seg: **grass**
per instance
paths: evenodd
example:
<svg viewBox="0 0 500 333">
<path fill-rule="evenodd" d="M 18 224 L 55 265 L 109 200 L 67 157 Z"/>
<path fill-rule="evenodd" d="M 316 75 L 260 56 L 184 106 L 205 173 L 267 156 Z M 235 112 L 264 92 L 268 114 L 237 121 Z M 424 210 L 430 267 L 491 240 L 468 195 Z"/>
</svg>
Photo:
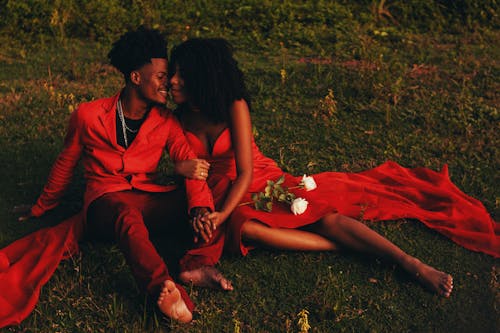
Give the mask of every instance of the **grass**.
<svg viewBox="0 0 500 333">
<path fill-rule="evenodd" d="M 215 20 L 214 5 L 205 4 L 206 16 L 196 16 L 196 8 L 165 26 L 173 44 L 188 36 L 225 36 L 232 41 L 253 97 L 253 125 L 258 145 L 284 169 L 294 174 L 328 171 L 361 171 L 391 159 L 409 167 L 424 166 L 437 170 L 448 163 L 452 180 L 466 193 L 481 200 L 496 220 L 500 216 L 499 168 L 499 33 L 494 24 L 480 24 L 471 29 L 445 28 L 436 13 L 428 12 L 437 31 L 405 27 L 397 8 L 392 11 L 399 23 L 369 19 L 370 11 L 360 5 L 349 8 L 340 2 L 315 9 L 289 2 L 278 5 L 271 1 L 259 10 L 248 5 L 230 9 L 240 20 L 228 19 L 233 26 Z M 488 256 L 466 250 L 411 219 L 376 223 L 369 225 L 409 252 L 454 276 L 455 290 L 450 300 L 434 296 L 412 281 L 397 268 L 364 255 L 284 252 L 258 249 L 245 258 L 224 256 L 219 267 L 234 282 L 235 290 L 231 294 L 187 286 L 198 308 L 193 324 L 184 326 L 165 320 L 137 288 L 125 262 L 114 245 L 82 243 L 82 254 L 63 263 L 43 289 L 36 309 L 21 325 L 3 329 L 8 332 L 300 332 L 306 317 L 312 332 L 492 332 L 499 331 L 499 262 Z M 0 164 L 2 168 L 0 211 L 0 248 L 46 224 L 54 224 L 80 209 L 84 184 L 79 170 L 60 207 L 39 220 L 19 224 L 11 210 L 14 205 L 35 201 L 61 146 L 69 113 L 81 102 L 113 94 L 121 85 L 121 77 L 106 62 L 107 43 L 61 36 L 37 38 L 32 44 L 2 33 L 0 59 Z M 158 247 L 175 268 L 176 241 L 158 236 Z M 336 19 L 334 29 L 328 28 L 332 17 Z"/>
</svg>

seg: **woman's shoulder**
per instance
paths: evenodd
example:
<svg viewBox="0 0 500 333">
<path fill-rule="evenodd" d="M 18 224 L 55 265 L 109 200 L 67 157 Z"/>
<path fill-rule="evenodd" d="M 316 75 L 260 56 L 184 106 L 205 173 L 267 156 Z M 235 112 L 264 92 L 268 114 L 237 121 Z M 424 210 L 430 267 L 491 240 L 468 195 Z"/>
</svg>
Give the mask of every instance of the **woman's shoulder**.
<svg viewBox="0 0 500 333">
<path fill-rule="evenodd" d="M 231 127 L 236 127 L 249 126 L 251 122 L 250 115 L 249 107 L 245 99 L 240 99 L 234 101 L 230 109 Z"/>
</svg>

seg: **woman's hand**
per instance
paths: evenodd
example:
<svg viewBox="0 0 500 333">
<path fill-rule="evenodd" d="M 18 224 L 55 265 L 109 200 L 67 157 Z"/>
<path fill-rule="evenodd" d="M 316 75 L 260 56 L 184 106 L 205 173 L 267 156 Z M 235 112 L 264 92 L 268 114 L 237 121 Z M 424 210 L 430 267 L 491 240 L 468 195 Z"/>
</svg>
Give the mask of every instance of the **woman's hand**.
<svg viewBox="0 0 500 333">
<path fill-rule="evenodd" d="M 28 220 L 32 218 L 33 216 L 31 212 L 31 205 L 23 204 L 19 205 L 17 205 L 13 207 L 12 212 L 17 215 L 19 215 L 18 220 L 18 221 L 23 222 Z"/>
<path fill-rule="evenodd" d="M 179 161 L 175 163 L 175 172 L 178 174 L 183 176 L 187 178 L 198 180 L 206 180 L 210 166 L 210 165 L 206 160 L 202 159 L 193 159 L 187 160 Z"/>
<path fill-rule="evenodd" d="M 227 218 L 228 218 L 228 214 L 227 214 L 223 212 L 216 212 L 218 211 L 207 214 L 205 217 L 205 219 L 209 221 L 211 228 L 214 230 L 218 227 L 223 223 L 224 223 Z"/>
</svg>

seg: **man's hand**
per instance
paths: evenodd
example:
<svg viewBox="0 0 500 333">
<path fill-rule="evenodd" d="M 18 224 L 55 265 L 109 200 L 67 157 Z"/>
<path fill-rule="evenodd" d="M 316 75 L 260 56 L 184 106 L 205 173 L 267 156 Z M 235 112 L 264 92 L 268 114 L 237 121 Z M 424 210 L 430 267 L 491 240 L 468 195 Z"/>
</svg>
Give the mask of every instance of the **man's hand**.
<svg viewBox="0 0 500 333">
<path fill-rule="evenodd" d="M 31 213 L 31 205 L 23 204 L 19 205 L 17 205 L 13 207 L 12 212 L 17 215 L 19 215 L 18 220 L 18 221 L 23 222 L 28 220 L 32 218 L 33 216 Z"/>
<path fill-rule="evenodd" d="M 191 210 L 190 215 L 190 224 L 192 229 L 194 233 L 194 241 L 198 242 L 200 236 L 205 242 L 209 242 L 212 237 L 212 230 L 214 230 L 213 226 L 207 218 L 208 214 L 210 214 L 210 210 L 205 207 L 196 207 Z"/>
</svg>

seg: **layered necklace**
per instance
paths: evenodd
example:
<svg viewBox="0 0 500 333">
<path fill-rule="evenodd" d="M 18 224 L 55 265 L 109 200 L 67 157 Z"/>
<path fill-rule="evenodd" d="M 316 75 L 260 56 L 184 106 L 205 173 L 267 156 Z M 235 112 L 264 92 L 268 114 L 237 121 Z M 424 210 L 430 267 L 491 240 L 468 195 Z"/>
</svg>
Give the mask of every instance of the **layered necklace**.
<svg viewBox="0 0 500 333">
<path fill-rule="evenodd" d="M 128 146 L 127 131 L 133 134 L 137 133 L 139 130 L 139 128 L 134 130 L 134 129 L 129 128 L 126 123 L 123 111 L 121 100 L 119 99 L 117 103 L 117 110 L 118 114 L 122 127 L 123 134 L 125 146 L 125 148 L 128 148 Z"/>
</svg>

